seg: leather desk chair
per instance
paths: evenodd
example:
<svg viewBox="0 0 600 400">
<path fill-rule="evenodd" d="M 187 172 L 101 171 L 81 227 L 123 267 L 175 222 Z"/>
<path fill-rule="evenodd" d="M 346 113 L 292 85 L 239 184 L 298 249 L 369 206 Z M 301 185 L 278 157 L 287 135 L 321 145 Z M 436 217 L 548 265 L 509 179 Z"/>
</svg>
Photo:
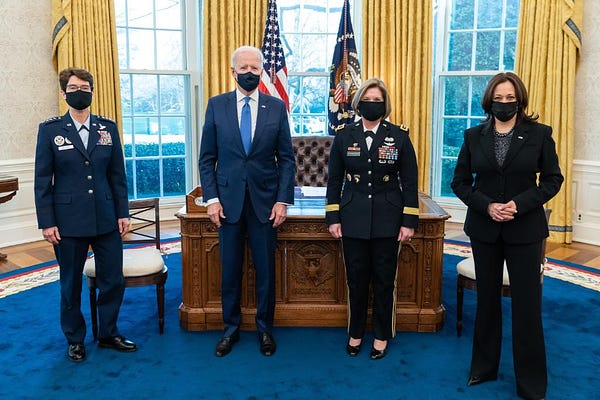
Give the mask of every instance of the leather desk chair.
<svg viewBox="0 0 600 400">
<path fill-rule="evenodd" d="M 462 313 L 464 289 L 477 290 L 474 262 L 472 257 L 468 257 L 457 264 L 457 319 L 456 326 L 457 336 L 461 337 L 462 327 Z M 507 297 L 511 297 L 509 276 L 506 264 L 505 262 L 503 269 L 503 283 L 501 291 L 502 296 Z M 543 283 L 544 267 L 546 260 L 545 254 L 546 248 L 546 238 L 543 240 L 540 266 L 540 282 Z M 546 220 L 549 221 L 551 209 L 545 208 Z"/>
<path fill-rule="evenodd" d="M 159 331 L 161 335 L 164 331 L 164 287 L 168 274 L 168 269 L 164 263 L 160 250 L 160 232 L 159 201 L 158 197 L 150 199 L 134 200 L 129 202 L 131 224 L 129 233 L 123 239 L 123 244 L 154 244 L 154 246 L 146 247 L 136 247 L 128 246 L 123 251 L 123 271 L 125 288 L 143 286 L 156 285 Z M 95 262 L 93 256 L 86 261 L 84 269 L 89 290 L 93 337 L 96 341 L 98 333 Z"/>
<path fill-rule="evenodd" d="M 333 136 L 300 136 L 292 138 L 292 142 L 296 161 L 296 173 L 295 186 L 310 186 L 323 187 L 327 185 L 328 175 L 328 164 L 330 151 L 333 140 Z"/>
</svg>

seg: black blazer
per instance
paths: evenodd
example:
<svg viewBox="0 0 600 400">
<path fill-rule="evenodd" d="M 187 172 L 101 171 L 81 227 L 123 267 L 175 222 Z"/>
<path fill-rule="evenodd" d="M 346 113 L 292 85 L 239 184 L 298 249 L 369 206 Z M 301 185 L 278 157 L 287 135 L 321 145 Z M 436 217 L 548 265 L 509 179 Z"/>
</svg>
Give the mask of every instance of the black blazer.
<svg viewBox="0 0 600 400">
<path fill-rule="evenodd" d="M 498 166 L 494 151 L 494 143 L 493 122 L 489 121 L 465 131 L 464 142 L 459 154 L 451 186 L 454 192 L 468 207 L 464 228 L 466 235 L 484 242 L 495 242 L 500 236 L 507 243 L 529 243 L 541 240 L 549 235 L 543 205 L 558 193 L 564 179 L 560 169 L 551 127 L 535 122 L 525 122 L 517 123 L 503 167 Z M 494 222 L 487 212 L 488 203 L 497 202 L 504 203 L 514 199 L 517 207 L 517 213 L 512 221 L 504 222 Z"/>
<path fill-rule="evenodd" d="M 332 145 L 328 167 L 328 174 L 326 217 L 326 224 L 341 223 L 343 236 L 362 239 L 388 237 L 397 237 L 402 226 L 416 229 L 418 225 L 419 207 L 417 185 L 417 164 L 414 149 L 408 135 L 408 130 L 405 126 L 400 127 L 382 120 L 369 150 L 367 148 L 362 122 L 356 122 L 348 126 L 337 134 Z"/>
</svg>

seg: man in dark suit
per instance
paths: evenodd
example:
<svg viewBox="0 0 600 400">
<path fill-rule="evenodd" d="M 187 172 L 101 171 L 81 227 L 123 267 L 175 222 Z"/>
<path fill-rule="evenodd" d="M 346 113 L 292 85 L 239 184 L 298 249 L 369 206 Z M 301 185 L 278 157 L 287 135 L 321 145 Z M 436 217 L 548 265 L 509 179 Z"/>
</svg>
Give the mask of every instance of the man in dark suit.
<svg viewBox="0 0 600 400">
<path fill-rule="evenodd" d="M 277 228 L 286 218 L 288 205 L 293 203 L 295 164 L 286 105 L 280 100 L 257 91 L 263 67 L 262 53 L 258 48 L 243 46 L 233 51 L 231 73 L 237 84 L 237 90 L 209 98 L 202 136 L 199 163 L 199 167 L 203 196 L 207 200 L 209 217 L 219 228 L 220 251 L 222 272 L 222 305 L 224 325 L 224 334 L 217 344 L 215 354 L 220 357 L 229 353 L 234 343 L 239 340 L 241 284 L 245 237 L 247 235 L 252 253 L 253 266 L 256 271 L 257 314 L 255 319 L 259 338 L 261 353 L 269 357 L 276 351 L 276 344 L 272 334 L 275 304 L 275 253 Z"/>
<path fill-rule="evenodd" d="M 128 197 L 123 155 L 118 129 L 114 121 L 90 113 L 93 94 L 93 77 L 87 70 L 70 68 L 60 72 L 59 79 L 62 95 L 70 109 L 64 116 L 52 118 L 41 123 L 39 127 L 35 160 L 35 202 L 39 228 L 43 230 L 44 239 L 53 244 L 60 271 L 61 303 L 61 326 L 69 344 L 67 355 L 72 362 L 82 362 L 86 356 L 84 343 L 86 327 L 81 308 L 82 273 L 89 247 L 93 249 L 96 261 L 96 274 L 99 293 L 98 301 L 99 319 L 99 346 L 129 352 L 136 350 L 136 345 L 119 334 L 117 320 L 124 293 L 122 266 L 122 237 L 128 230 Z"/>
</svg>

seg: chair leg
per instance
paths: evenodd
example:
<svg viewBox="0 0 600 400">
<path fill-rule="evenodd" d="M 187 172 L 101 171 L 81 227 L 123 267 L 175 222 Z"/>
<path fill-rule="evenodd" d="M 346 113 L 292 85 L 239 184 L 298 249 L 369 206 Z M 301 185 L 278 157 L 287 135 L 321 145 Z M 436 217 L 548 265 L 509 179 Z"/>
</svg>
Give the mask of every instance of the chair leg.
<svg viewBox="0 0 600 400">
<path fill-rule="evenodd" d="M 157 295 L 158 309 L 159 325 L 159 333 L 163 335 L 164 329 L 164 283 L 160 283 L 156 285 Z"/>
<path fill-rule="evenodd" d="M 459 337 L 461 336 L 462 328 L 462 317 L 463 301 L 464 289 L 462 285 L 457 280 L 457 317 L 456 326 L 457 336 Z M 458 279 L 460 280 L 460 276 Z"/>
<path fill-rule="evenodd" d="M 98 324 L 97 307 L 96 290 L 95 286 L 90 286 L 89 290 L 90 304 L 91 315 L 92 325 L 92 330 L 94 341 L 98 340 L 97 339 L 98 333 Z"/>
</svg>

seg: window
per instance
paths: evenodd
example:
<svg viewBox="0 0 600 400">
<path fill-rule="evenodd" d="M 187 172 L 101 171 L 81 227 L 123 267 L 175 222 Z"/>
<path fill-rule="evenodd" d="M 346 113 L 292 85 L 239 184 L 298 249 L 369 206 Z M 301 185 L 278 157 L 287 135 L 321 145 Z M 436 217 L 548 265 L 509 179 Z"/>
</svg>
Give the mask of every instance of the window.
<svg viewBox="0 0 600 400">
<path fill-rule="evenodd" d="M 184 0 L 115 0 L 122 105 L 125 158 L 130 198 L 164 197 L 185 195 L 191 181 L 191 174 L 186 166 L 190 159 L 191 117 L 190 85 L 191 73 L 187 68 Z"/>
<path fill-rule="evenodd" d="M 434 54 L 441 54 L 434 61 L 434 94 L 432 174 L 432 193 L 434 197 L 455 197 L 450 187 L 458 154 L 462 145 L 464 130 L 481 122 L 485 115 L 481 107 L 481 98 L 489 79 L 499 71 L 513 71 L 514 67 L 519 10 L 519 0 L 434 0 L 434 13 L 436 34 L 434 44 Z"/>
<path fill-rule="evenodd" d="M 327 120 L 328 116 L 329 76 L 343 4 L 343 0 L 278 0 L 280 29 L 286 64 L 288 69 L 288 92 L 290 100 L 290 111 L 293 129 L 292 135 L 328 135 Z M 352 14 L 360 4 L 356 1 L 350 1 Z"/>
</svg>

